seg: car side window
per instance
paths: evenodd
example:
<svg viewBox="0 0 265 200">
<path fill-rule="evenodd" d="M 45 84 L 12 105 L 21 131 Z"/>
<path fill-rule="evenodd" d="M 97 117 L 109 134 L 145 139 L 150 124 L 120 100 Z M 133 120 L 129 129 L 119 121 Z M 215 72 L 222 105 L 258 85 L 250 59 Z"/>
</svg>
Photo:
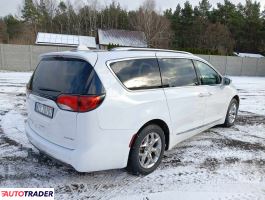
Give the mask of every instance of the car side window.
<svg viewBox="0 0 265 200">
<path fill-rule="evenodd" d="M 202 85 L 213 85 L 220 84 L 221 82 L 221 78 L 220 76 L 213 68 L 206 64 L 202 62 L 198 61 L 194 61 L 194 63 L 197 68 L 199 72 L 199 74 L 200 80 Z"/>
<path fill-rule="evenodd" d="M 158 65 L 157 60 L 153 58 L 154 59 L 137 59 L 122 61 L 114 62 L 116 63 L 111 63 L 110 66 L 113 71 L 119 79 L 128 89 L 133 90 L 149 89 L 158 88 L 162 87 L 161 79 Z"/>
<path fill-rule="evenodd" d="M 163 85 L 169 87 L 170 87 L 191 86 L 198 85 L 198 81 L 195 69 L 193 64 L 191 60 L 187 59 L 169 58 L 165 58 L 167 59 L 159 59 L 159 64 L 161 72 Z"/>
</svg>

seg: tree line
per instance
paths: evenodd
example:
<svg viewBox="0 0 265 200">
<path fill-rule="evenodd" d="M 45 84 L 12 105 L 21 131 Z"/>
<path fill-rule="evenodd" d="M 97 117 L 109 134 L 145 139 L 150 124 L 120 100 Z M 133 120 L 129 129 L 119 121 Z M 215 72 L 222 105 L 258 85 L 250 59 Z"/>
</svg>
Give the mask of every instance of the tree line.
<svg viewBox="0 0 265 200">
<path fill-rule="evenodd" d="M 219 3 L 214 7 L 206 0 L 199 1 L 198 5 L 194 6 L 187 0 L 182 7 L 179 3 L 176 8 L 171 8 L 162 12 L 157 10 L 154 0 L 145 0 L 141 6 L 135 10 L 126 10 L 114 1 L 110 4 L 105 6 L 101 5 L 98 0 L 88 0 L 78 7 L 73 5 L 70 1 L 48 0 L 24 0 L 23 4 L 20 10 L 21 15 L 10 15 L 0 18 L 0 43 L 27 44 L 34 44 L 37 32 L 42 32 L 83 35 L 96 36 L 98 29 L 119 29 L 143 31 L 146 36 L 149 47 L 185 50 L 195 53 L 231 55 L 233 51 L 240 52 L 265 53 L 265 9 L 263 12 L 259 2 L 251 0 L 246 0 L 244 4 L 240 3 L 236 5 L 228 0 L 224 0 L 224 3 Z"/>
</svg>

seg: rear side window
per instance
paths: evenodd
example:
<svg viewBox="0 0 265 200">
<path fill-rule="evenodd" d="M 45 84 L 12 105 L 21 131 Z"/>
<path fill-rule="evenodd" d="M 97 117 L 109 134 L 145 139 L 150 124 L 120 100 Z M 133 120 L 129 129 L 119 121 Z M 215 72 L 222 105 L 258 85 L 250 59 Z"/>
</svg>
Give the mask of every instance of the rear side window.
<svg viewBox="0 0 265 200">
<path fill-rule="evenodd" d="M 135 59 L 133 60 L 119 61 L 111 64 L 110 66 L 113 71 L 119 79 L 128 89 L 133 90 L 148 89 L 157 88 L 161 87 L 161 80 L 160 73 L 157 61 L 156 59 Z"/>
<path fill-rule="evenodd" d="M 170 58 L 168 59 L 159 59 L 159 64 L 161 71 L 163 85 L 167 87 L 171 87 L 190 86 L 197 85 L 198 81 L 195 69 L 193 64 L 191 60 L 185 59 L 180 59 Z"/>
<path fill-rule="evenodd" d="M 30 88 L 32 92 L 38 94 L 52 97 L 56 97 L 61 94 L 99 95 L 105 92 L 103 87 L 98 77 L 93 68 L 89 63 L 85 61 L 80 59 L 59 57 L 48 57 L 41 60 L 31 79 L 30 83 Z"/>
<path fill-rule="evenodd" d="M 194 61 L 195 65 L 197 68 L 199 72 L 200 76 L 200 80 L 202 85 L 211 85 L 220 84 L 221 82 L 221 78 L 219 74 L 212 68 L 208 65 L 199 61 Z"/>
</svg>

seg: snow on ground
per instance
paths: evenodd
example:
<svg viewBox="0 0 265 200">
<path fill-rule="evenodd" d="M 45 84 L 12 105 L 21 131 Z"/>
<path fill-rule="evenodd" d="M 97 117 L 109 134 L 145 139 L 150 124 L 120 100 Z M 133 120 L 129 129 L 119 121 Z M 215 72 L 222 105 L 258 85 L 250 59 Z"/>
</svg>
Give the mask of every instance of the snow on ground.
<svg viewBox="0 0 265 200">
<path fill-rule="evenodd" d="M 239 116 L 236 126 L 228 129 L 215 127 L 179 144 L 176 148 L 166 153 L 158 170 L 146 177 L 138 177 L 130 175 L 123 169 L 89 173 L 78 173 L 68 166 L 56 162 L 40 154 L 27 140 L 24 130 L 24 121 L 26 117 L 25 104 L 25 86 L 32 73 L 18 73 L 0 72 L 0 187 L 54 187 L 56 194 L 56 199 L 129 199 L 147 199 L 151 200 L 162 199 L 185 199 L 189 200 L 198 199 L 206 200 L 211 199 L 265 199 L 265 78 L 249 77 L 232 77 L 234 83 L 240 94 L 241 102 Z"/>
<path fill-rule="evenodd" d="M 233 83 L 233 84 L 237 86 L 238 92 L 239 90 L 241 101 L 242 99 L 240 106 L 240 110 L 248 112 L 257 113 L 255 114 L 265 115 L 265 84 L 264 77 L 249 77 L 245 78 L 239 77 L 232 77 Z"/>
</svg>

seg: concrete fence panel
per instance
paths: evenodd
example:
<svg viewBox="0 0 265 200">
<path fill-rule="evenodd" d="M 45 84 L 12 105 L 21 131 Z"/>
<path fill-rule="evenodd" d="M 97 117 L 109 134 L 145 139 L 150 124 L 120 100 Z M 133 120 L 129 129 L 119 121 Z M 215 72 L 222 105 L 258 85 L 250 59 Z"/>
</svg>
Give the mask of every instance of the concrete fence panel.
<svg viewBox="0 0 265 200">
<path fill-rule="evenodd" d="M 226 70 L 226 74 L 232 76 L 236 76 L 241 75 L 242 67 L 243 58 L 238 57 L 228 56 L 227 59 Z"/>
<path fill-rule="evenodd" d="M 8 70 L 15 71 L 26 71 L 30 70 L 30 51 L 30 46 L 24 45 L 3 45 L 3 58 L 4 56 L 3 63 L 3 69 L 8 68 Z"/>
<path fill-rule="evenodd" d="M 58 47 L 58 49 L 57 47 L 58 51 L 66 51 L 74 49 L 74 47 Z"/>
<path fill-rule="evenodd" d="M 244 76 L 255 76 L 256 74 L 257 67 L 258 61 L 258 59 L 256 58 L 246 58 L 248 59 L 243 59 L 242 67 L 242 71 L 241 75 Z"/>
<path fill-rule="evenodd" d="M 42 54 L 51 52 L 58 51 L 58 48 L 57 47 L 47 46 L 32 46 L 32 61 L 30 69 L 33 70 L 35 69 L 39 61 L 39 56 Z"/>
<path fill-rule="evenodd" d="M 0 69 L 2 70 L 19 71 L 33 71 L 36 67 L 39 61 L 39 55 L 45 53 L 61 51 L 64 51 L 69 50 L 74 48 L 72 47 L 65 47 L 47 46 L 43 46 L 23 45 L 1 44 L 0 45 Z"/>
<path fill-rule="evenodd" d="M 199 57 L 209 62 L 210 62 L 210 55 L 196 55 Z"/>
<path fill-rule="evenodd" d="M 3 70 L 4 68 L 4 58 L 3 49 L 4 45 L 2 44 L 0 44 L 0 70 Z"/>
<path fill-rule="evenodd" d="M 39 55 L 44 53 L 60 51 L 64 51 L 73 49 L 75 47 L 67 47 L 45 46 L 23 45 L 0 44 L 0 70 L 21 71 L 31 71 L 35 69 L 39 61 Z M 258 59 L 254 58 L 243 58 L 232 56 L 225 56 L 203 55 L 196 55 L 208 61 L 217 69 L 223 74 L 234 76 L 265 76 L 265 58 Z"/>
<path fill-rule="evenodd" d="M 224 75 L 226 73 L 226 69 L 227 57 L 225 56 L 210 56 L 210 62 L 220 73 Z"/>
<path fill-rule="evenodd" d="M 256 76 L 265 76 L 265 59 L 259 59 L 258 62 L 256 74 Z"/>
<path fill-rule="evenodd" d="M 65 51 L 73 49 L 73 48 L 66 47 L 62 47 L 46 46 L 32 46 L 32 59 L 31 70 L 34 70 L 36 67 L 39 61 L 39 56 L 42 54 L 52 52 Z"/>
</svg>

